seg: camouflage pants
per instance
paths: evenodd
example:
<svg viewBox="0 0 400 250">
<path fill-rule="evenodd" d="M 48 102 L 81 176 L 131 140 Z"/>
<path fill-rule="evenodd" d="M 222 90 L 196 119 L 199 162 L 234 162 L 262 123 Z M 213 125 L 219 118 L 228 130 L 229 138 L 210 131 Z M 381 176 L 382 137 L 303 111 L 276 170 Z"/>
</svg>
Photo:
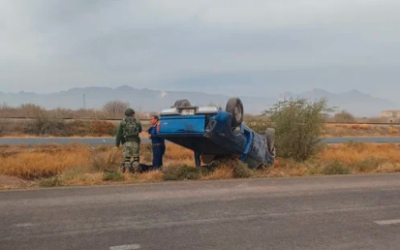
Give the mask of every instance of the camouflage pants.
<svg viewBox="0 0 400 250">
<path fill-rule="evenodd" d="M 133 156 L 133 165 L 134 167 L 138 167 L 139 166 L 140 156 L 139 158 L 140 150 L 140 143 L 135 141 L 127 141 L 129 142 L 125 142 L 123 145 L 122 151 L 125 159 L 125 167 L 129 167 L 126 165 L 130 165 L 130 161 Z"/>
</svg>

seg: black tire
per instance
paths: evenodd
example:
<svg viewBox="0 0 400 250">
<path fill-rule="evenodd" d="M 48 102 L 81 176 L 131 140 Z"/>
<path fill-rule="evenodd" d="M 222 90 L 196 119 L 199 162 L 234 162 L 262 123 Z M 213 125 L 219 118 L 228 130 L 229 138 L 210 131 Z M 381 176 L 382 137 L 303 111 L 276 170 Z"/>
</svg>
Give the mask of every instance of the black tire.
<svg viewBox="0 0 400 250">
<path fill-rule="evenodd" d="M 267 146 L 267 150 L 268 148 L 269 153 L 275 156 L 276 150 L 274 145 L 275 141 L 275 130 L 272 128 L 268 128 L 266 131 L 265 135 Z"/>
<path fill-rule="evenodd" d="M 180 108 L 183 107 L 190 107 L 191 105 L 191 103 L 186 99 L 180 99 L 182 100 L 177 100 L 174 105 L 174 107 Z"/>
<path fill-rule="evenodd" d="M 238 98 L 232 98 L 228 100 L 226 107 L 226 111 L 232 115 L 232 127 L 236 127 L 240 126 L 243 121 L 243 117 L 244 113 L 243 105 L 240 99 Z"/>
</svg>

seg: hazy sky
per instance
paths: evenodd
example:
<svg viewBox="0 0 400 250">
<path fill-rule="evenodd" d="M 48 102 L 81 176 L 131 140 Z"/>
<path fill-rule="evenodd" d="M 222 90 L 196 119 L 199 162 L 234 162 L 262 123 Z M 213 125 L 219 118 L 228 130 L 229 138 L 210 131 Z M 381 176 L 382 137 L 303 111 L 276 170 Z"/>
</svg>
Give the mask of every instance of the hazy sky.
<svg viewBox="0 0 400 250">
<path fill-rule="evenodd" d="M 397 99 L 400 89 L 400 0 L 394 0 L 171 0 L 167 1 L 153 0 L 0 0 L 0 92 L 19 91 L 52 92 L 76 87 L 129 85 L 135 87 L 168 90 L 198 90 L 209 92 L 239 91 L 243 94 L 264 95 L 274 95 L 283 91 L 297 92 L 320 88 L 336 92 L 358 89 L 376 96 Z"/>
</svg>

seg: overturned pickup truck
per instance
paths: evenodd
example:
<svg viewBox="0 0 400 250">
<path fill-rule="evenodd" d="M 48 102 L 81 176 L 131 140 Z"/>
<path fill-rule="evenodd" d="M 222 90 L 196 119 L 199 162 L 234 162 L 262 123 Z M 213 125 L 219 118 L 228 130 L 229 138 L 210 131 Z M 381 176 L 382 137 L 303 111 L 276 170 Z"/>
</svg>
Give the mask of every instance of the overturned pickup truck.
<svg viewBox="0 0 400 250">
<path fill-rule="evenodd" d="M 246 163 L 250 168 L 255 169 L 274 164 L 276 152 L 274 145 L 274 141 L 275 131 L 271 128 L 267 129 L 265 135 L 258 134 L 242 123 L 244 111 L 242 101 L 238 98 L 231 98 L 228 102 L 224 111 L 215 107 L 202 107 L 192 106 L 188 100 L 179 100 L 170 108 L 162 111 L 160 117 L 160 129 L 159 136 L 167 140 L 194 151 L 195 160 L 196 166 L 200 166 L 201 163 L 208 164 L 219 158 L 229 156 L 238 156 L 240 160 Z"/>
</svg>

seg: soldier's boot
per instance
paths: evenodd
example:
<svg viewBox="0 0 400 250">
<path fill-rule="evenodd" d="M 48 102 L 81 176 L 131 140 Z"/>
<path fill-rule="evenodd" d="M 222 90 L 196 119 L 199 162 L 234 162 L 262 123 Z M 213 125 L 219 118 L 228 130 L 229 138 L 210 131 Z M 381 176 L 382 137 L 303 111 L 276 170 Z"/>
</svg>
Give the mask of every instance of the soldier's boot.
<svg viewBox="0 0 400 250">
<path fill-rule="evenodd" d="M 140 172 L 140 168 L 139 159 L 140 161 L 139 157 L 135 157 L 134 156 L 132 165 L 134 169 L 134 171 L 139 172 Z"/>
<path fill-rule="evenodd" d="M 135 170 L 132 163 L 130 163 L 129 170 L 130 173 L 133 174 L 135 173 Z"/>
<path fill-rule="evenodd" d="M 131 167 L 130 157 L 125 157 L 125 163 L 123 165 L 122 172 L 125 173 L 126 169 Z"/>
</svg>

